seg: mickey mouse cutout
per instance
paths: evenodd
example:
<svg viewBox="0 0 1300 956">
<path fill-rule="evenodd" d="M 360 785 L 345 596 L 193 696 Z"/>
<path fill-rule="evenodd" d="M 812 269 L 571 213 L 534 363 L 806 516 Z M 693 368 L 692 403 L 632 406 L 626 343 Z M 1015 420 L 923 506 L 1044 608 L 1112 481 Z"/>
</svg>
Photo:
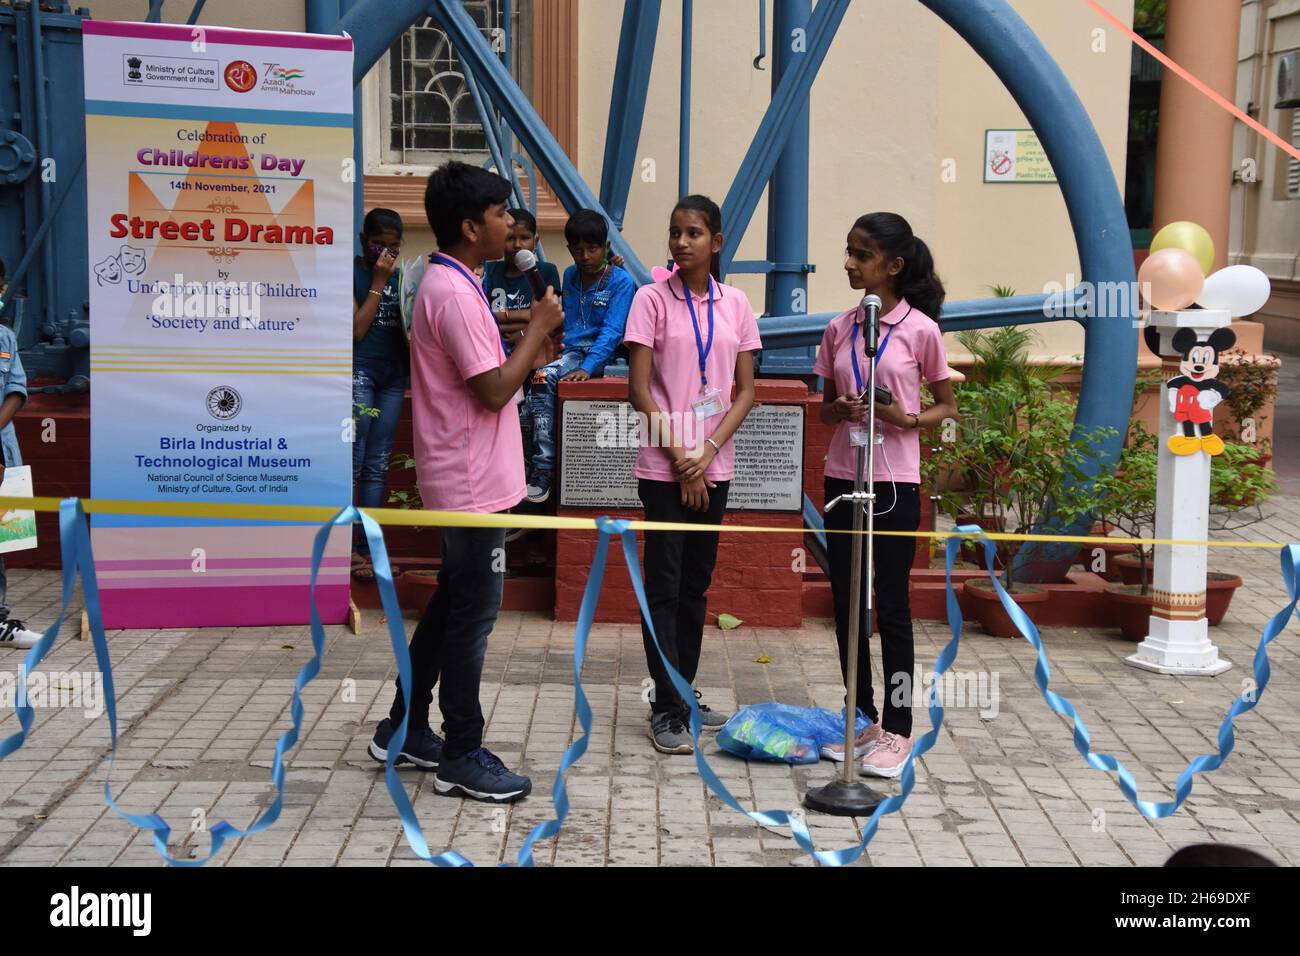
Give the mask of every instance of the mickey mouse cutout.
<svg viewBox="0 0 1300 956">
<path fill-rule="evenodd" d="M 1203 342 L 1194 329 L 1181 328 L 1172 336 L 1172 347 L 1181 357 L 1179 368 L 1180 374 L 1167 381 L 1169 410 L 1181 428 L 1181 433 L 1172 435 L 1167 442 L 1170 451 L 1177 455 L 1191 455 L 1202 449 L 1210 456 L 1217 456 L 1224 451 L 1224 441 L 1212 432 L 1213 409 L 1229 394 L 1229 387 L 1216 380 L 1220 367 L 1219 355 L 1236 343 L 1235 333 L 1227 328 L 1217 329 Z M 1153 328 L 1148 327 L 1145 334 L 1148 347 L 1158 354 L 1159 336 Z"/>
</svg>

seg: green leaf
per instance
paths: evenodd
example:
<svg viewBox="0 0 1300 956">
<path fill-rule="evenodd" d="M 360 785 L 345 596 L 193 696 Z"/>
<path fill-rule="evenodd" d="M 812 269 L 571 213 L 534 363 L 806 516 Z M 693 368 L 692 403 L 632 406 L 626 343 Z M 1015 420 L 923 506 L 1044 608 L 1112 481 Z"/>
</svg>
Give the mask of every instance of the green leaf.
<svg viewBox="0 0 1300 956">
<path fill-rule="evenodd" d="M 723 613 L 718 616 L 718 625 L 721 629 L 726 630 L 734 629 L 740 626 L 743 622 L 731 614 Z"/>
</svg>

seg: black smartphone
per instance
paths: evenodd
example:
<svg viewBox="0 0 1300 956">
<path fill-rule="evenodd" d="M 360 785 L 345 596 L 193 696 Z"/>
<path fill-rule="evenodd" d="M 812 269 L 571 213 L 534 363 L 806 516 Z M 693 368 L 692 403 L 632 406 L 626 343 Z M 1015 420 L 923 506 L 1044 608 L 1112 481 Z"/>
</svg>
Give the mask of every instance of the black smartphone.
<svg viewBox="0 0 1300 956">
<path fill-rule="evenodd" d="M 893 396 L 890 390 L 882 386 L 875 386 L 875 401 L 880 404 L 885 405 L 889 405 L 893 404 Z M 857 398 L 859 402 L 864 401 L 868 390 L 864 388 Z"/>
</svg>

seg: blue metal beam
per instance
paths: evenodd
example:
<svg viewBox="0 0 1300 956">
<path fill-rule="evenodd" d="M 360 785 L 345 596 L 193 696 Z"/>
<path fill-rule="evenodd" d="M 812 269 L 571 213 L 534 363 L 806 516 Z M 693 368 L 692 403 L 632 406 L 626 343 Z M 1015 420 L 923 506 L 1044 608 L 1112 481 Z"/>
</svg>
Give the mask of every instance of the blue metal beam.
<svg viewBox="0 0 1300 956">
<path fill-rule="evenodd" d="M 317 34 L 335 34 L 339 32 L 340 20 L 340 0 L 306 0 L 305 9 L 305 16 L 306 32 Z"/>
<path fill-rule="evenodd" d="M 618 230 L 622 229 L 638 148 L 656 42 L 661 4 L 659 0 L 625 0 L 608 120 L 600 190 L 600 203 Z"/>
<path fill-rule="evenodd" d="M 722 206 L 723 222 L 727 237 L 721 257 L 721 269 L 725 275 L 748 226 L 759 199 L 771 176 L 791 134 L 800 110 L 806 103 L 809 91 L 849 5 L 849 0 L 821 0 L 809 20 L 806 31 L 797 38 L 781 38 L 782 43 L 799 43 L 791 66 L 781 79 Z"/>
<path fill-rule="evenodd" d="M 800 99 L 785 146 L 776 165 L 770 184 L 767 231 L 767 256 L 772 263 L 806 263 L 808 258 L 809 134 L 809 98 L 806 92 Z M 773 21 L 774 51 L 771 85 L 774 94 L 795 59 L 803 54 L 795 53 L 788 39 L 798 30 L 806 30 L 812 7 L 811 0 L 775 0 Z M 772 270 L 767 273 L 765 284 L 765 314 L 774 315 L 808 311 L 806 271 Z M 812 373 L 815 358 L 813 346 L 786 350 L 763 350 L 760 369 L 767 375 L 783 373 L 803 375 Z"/>
<path fill-rule="evenodd" d="M 205 6 L 207 0 L 195 0 L 195 4 L 190 15 L 187 20 L 187 25 L 195 25 L 198 21 Z"/>
<path fill-rule="evenodd" d="M 474 73 L 488 97 L 507 119 L 526 151 L 531 155 L 562 205 L 569 210 L 586 207 L 608 214 L 555 140 L 526 97 L 496 56 L 458 0 L 431 0 L 432 11 L 450 38 L 460 58 Z M 612 229 L 611 241 L 616 251 L 625 258 L 628 271 L 642 284 L 650 282 L 650 274 L 619 230 Z M 393 0 L 394 6 L 404 0 Z"/>
<path fill-rule="evenodd" d="M 1033 32 L 1005 0 L 921 0 L 959 34 L 992 69 L 1016 101 L 1040 139 L 1060 183 L 1078 249 L 1084 281 L 1095 287 L 1104 282 L 1135 283 L 1136 277 L 1123 201 L 1106 152 L 1086 111 L 1060 68 Z M 1093 445 L 1084 467 L 1090 479 L 1102 469 L 1112 468 L 1124 441 L 1131 412 L 1137 353 L 1136 314 L 1088 321 L 1085 326 L 1085 360 L 1074 434 L 1099 427 L 1114 427 L 1117 436 Z M 1020 550 L 1013 565 L 1020 580 L 1043 579 L 1064 573 L 1078 549 L 1072 545 L 1034 544 Z M 1044 530 L 1068 535 L 1091 529 L 1090 517 L 1067 526 L 1049 520 Z"/>
<path fill-rule="evenodd" d="M 430 11 L 430 0 L 355 0 L 352 6 L 340 19 L 336 32 L 346 32 L 354 40 L 354 85 L 359 85 L 367 74 L 400 35 L 418 19 Z"/>
<path fill-rule="evenodd" d="M 679 150 L 678 193 L 679 197 L 689 195 L 689 169 L 690 163 L 692 79 L 693 33 L 693 0 L 682 0 L 682 26 L 679 125 Z"/>
<path fill-rule="evenodd" d="M 1082 289 L 1076 289 L 1062 295 L 1031 295 L 950 302 L 945 304 L 939 322 L 943 332 L 949 332 L 1061 321 L 1063 317 L 1057 309 L 1064 311 L 1064 302 L 1071 301 L 1076 315 L 1083 311 L 1086 298 Z M 821 312 L 813 314 L 791 314 L 761 317 L 758 321 L 765 350 L 815 345 L 819 344 L 827 324 L 840 312 Z M 1073 319 L 1087 325 L 1082 319 Z"/>
</svg>

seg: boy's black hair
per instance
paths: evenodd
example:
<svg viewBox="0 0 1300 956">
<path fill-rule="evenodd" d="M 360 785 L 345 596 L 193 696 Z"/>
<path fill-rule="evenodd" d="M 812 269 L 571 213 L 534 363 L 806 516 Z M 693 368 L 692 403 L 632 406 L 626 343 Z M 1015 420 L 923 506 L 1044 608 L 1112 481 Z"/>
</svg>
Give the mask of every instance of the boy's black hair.
<svg viewBox="0 0 1300 956">
<path fill-rule="evenodd" d="M 877 212 L 861 216 L 854 224 L 853 228 L 865 232 L 880 248 L 889 259 L 900 257 L 904 259 L 904 268 L 894 279 L 894 292 L 927 316 L 937 321 L 946 295 L 944 287 L 935 271 L 934 259 L 926 243 L 913 233 L 909 223 L 902 216 L 889 212 Z"/>
<path fill-rule="evenodd" d="M 399 214 L 393 210 L 381 207 L 374 207 L 364 216 L 362 233 L 372 238 L 388 231 L 394 232 L 397 236 L 401 237 L 404 231 L 403 222 Z"/>
<path fill-rule="evenodd" d="M 605 245 L 608 241 L 608 222 L 599 212 L 589 209 L 579 209 L 566 222 L 564 233 L 567 244 L 571 246 L 581 242 L 593 245 Z"/>
<path fill-rule="evenodd" d="M 522 208 L 507 209 L 507 211 L 516 223 L 527 226 L 531 234 L 536 235 L 538 231 L 537 223 L 535 218 L 529 210 Z"/>
<path fill-rule="evenodd" d="M 694 194 L 680 198 L 672 213 L 682 210 L 696 212 L 704 218 L 711 234 L 715 235 L 722 232 L 722 215 L 720 207 L 708 197 L 700 194 Z M 710 272 L 715 280 L 721 283 L 720 268 L 720 254 L 714 254 L 711 259 Z"/>
<path fill-rule="evenodd" d="M 511 184 L 503 178 L 479 167 L 456 161 L 451 161 L 433 171 L 428 180 L 424 203 L 427 218 L 441 249 L 455 246 L 461 239 L 463 222 L 467 219 L 482 223 L 488 208 L 496 203 L 505 203 L 511 194 Z"/>
</svg>

